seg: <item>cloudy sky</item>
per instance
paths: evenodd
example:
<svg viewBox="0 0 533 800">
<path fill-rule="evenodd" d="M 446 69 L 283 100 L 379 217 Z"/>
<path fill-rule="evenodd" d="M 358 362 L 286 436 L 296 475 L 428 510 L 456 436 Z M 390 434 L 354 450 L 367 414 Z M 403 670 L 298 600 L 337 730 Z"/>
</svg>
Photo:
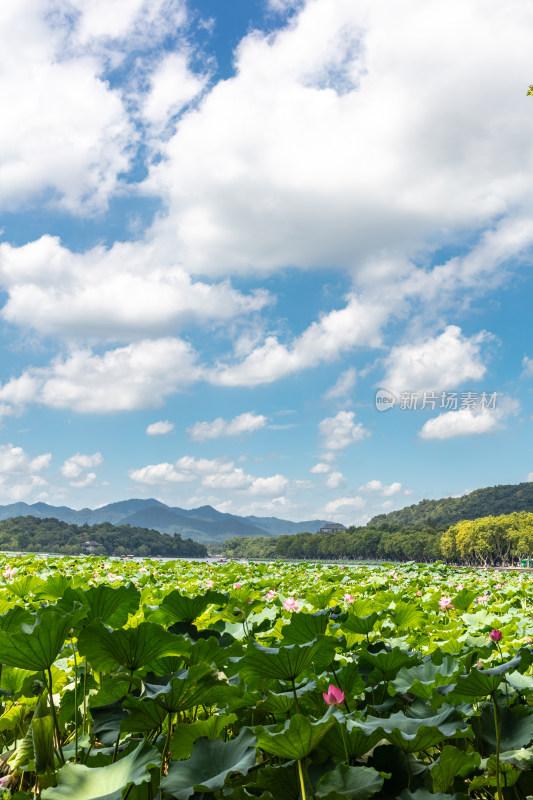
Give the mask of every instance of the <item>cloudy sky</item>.
<svg viewBox="0 0 533 800">
<path fill-rule="evenodd" d="M 376 513 L 485 486 L 533 479 L 532 393 L 533 99 L 525 95 L 533 77 L 533 7 L 521 0 L 402 0 L 4 0 L 0 7 L 0 285 L 2 353 L 0 380 L 0 503 L 42 501 L 79 508 L 135 497 L 154 497 L 185 509 L 207 504 L 231 513 L 363 523 Z"/>
</svg>

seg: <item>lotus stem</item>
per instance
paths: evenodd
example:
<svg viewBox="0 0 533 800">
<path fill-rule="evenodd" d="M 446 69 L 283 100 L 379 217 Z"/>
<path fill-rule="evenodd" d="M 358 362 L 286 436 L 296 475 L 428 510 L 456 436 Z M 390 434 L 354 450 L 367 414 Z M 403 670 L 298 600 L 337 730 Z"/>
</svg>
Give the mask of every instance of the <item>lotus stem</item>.
<svg viewBox="0 0 533 800">
<path fill-rule="evenodd" d="M 77 662 L 76 651 L 71 635 L 70 640 L 73 654 L 75 669 L 74 691 L 75 705 L 74 717 L 75 733 L 75 763 L 79 762 L 78 761 L 78 726 L 77 722 L 78 710 L 78 695 L 77 691 L 78 679 Z"/>
<path fill-rule="evenodd" d="M 302 800 L 306 800 L 305 784 L 303 776 L 302 768 L 300 759 L 297 760 L 298 766 L 300 783 L 302 795 Z"/>
<path fill-rule="evenodd" d="M 501 717 L 495 695 L 492 693 L 492 699 L 494 711 L 494 716 L 496 739 L 496 779 L 498 800 L 502 800 L 501 786 L 500 765 L 501 728 Z"/>
<path fill-rule="evenodd" d="M 294 699 L 297 712 L 299 714 L 301 713 L 298 700 L 295 683 L 294 678 L 291 678 L 291 681 Z"/>
<path fill-rule="evenodd" d="M 65 763 L 65 759 L 62 748 L 60 736 L 59 726 L 57 718 L 56 713 L 53 697 L 53 691 L 51 669 L 49 666 L 47 670 L 48 674 L 48 684 L 50 703 L 52 715 L 54 722 L 54 726 L 56 735 L 58 752 L 59 751 L 60 759 L 64 765 Z"/>
</svg>

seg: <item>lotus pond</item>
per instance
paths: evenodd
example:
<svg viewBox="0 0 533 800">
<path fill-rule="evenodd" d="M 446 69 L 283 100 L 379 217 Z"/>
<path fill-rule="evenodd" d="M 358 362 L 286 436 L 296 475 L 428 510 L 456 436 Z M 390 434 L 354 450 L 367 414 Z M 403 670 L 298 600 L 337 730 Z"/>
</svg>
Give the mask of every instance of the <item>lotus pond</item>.
<svg viewBox="0 0 533 800">
<path fill-rule="evenodd" d="M 325 800 L 383 798 L 414 800 L 477 798 L 520 799 L 533 795 L 533 600 L 531 575 L 451 568 L 441 564 L 367 567 L 283 563 L 127 562 L 90 558 L 0 557 L 0 798 L 57 800 L 193 800 L 217 798 L 275 800 Z"/>
</svg>

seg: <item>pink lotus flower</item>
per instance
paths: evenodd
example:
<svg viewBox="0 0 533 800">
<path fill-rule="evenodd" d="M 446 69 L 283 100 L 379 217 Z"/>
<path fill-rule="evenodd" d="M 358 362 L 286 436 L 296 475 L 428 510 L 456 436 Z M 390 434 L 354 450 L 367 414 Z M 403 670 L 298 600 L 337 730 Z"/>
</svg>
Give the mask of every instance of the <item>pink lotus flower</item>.
<svg viewBox="0 0 533 800">
<path fill-rule="evenodd" d="M 8 566 L 4 571 L 3 573 L 3 577 L 7 579 L 12 579 L 16 573 L 17 572 L 16 568 L 12 568 Z"/>
<path fill-rule="evenodd" d="M 484 603 L 488 601 L 490 598 L 490 596 L 486 593 L 483 594 L 483 595 L 477 598 L 476 597 L 476 602 L 480 603 Z"/>
<path fill-rule="evenodd" d="M 234 584 L 234 588 L 237 589 L 238 589 L 242 588 L 242 584 L 239 582 L 238 582 Z"/>
<path fill-rule="evenodd" d="M 273 600 L 276 595 L 275 591 L 271 589 L 265 596 L 265 599 L 268 601 Z"/>
<path fill-rule="evenodd" d="M 210 589 L 211 588 L 214 586 L 214 581 L 212 580 L 208 580 L 206 584 L 206 588 Z"/>
<path fill-rule="evenodd" d="M 325 703 L 329 706 L 336 705 L 334 706 L 340 707 L 344 703 L 345 695 L 343 691 L 339 688 L 335 687 L 334 685 L 330 685 L 327 693 L 323 691 L 323 696 Z"/>
<path fill-rule="evenodd" d="M 500 589 L 502 588 L 502 584 L 501 583 L 497 583 L 499 584 L 496 584 L 495 589 Z"/>
<path fill-rule="evenodd" d="M 458 584 L 457 587 L 457 591 L 461 591 L 464 587 L 463 584 Z"/>
<path fill-rule="evenodd" d="M 489 638 L 494 642 L 498 642 L 502 640 L 502 634 L 500 630 L 498 629 L 494 629 L 489 633 Z"/>
<path fill-rule="evenodd" d="M 289 597 L 284 600 L 283 608 L 284 610 L 293 611 L 299 611 L 299 599 L 295 599 L 294 597 Z"/>
<path fill-rule="evenodd" d="M 526 642 L 529 643 L 533 643 L 533 638 L 528 635 L 526 637 Z"/>
<path fill-rule="evenodd" d="M 353 603 L 355 599 L 355 596 L 348 593 L 344 595 L 344 602 L 348 604 Z"/>
<path fill-rule="evenodd" d="M 483 667 L 483 662 L 480 660 L 479 659 L 476 663 L 476 667 L 479 669 L 482 669 Z"/>
<path fill-rule="evenodd" d="M 443 595 L 438 602 L 441 610 L 444 611 L 449 607 L 453 608 L 452 599 L 452 598 Z"/>
<path fill-rule="evenodd" d="M 119 575 L 115 574 L 116 573 L 109 572 L 106 577 L 106 580 L 110 582 L 112 582 L 120 579 Z"/>
<path fill-rule="evenodd" d="M 417 596 L 422 596 L 422 592 L 419 588 L 419 590 L 417 590 Z"/>
</svg>

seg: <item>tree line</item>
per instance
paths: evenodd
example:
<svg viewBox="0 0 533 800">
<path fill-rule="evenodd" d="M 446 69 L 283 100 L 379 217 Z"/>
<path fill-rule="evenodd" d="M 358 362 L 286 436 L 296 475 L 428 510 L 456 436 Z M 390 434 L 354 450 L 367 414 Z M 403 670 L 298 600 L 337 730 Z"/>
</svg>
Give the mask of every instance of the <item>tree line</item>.
<svg viewBox="0 0 533 800">
<path fill-rule="evenodd" d="M 173 536 L 153 530 L 127 525 L 115 526 L 107 522 L 90 526 L 86 524 L 81 526 L 71 524 L 52 518 L 41 519 L 30 516 L 23 516 L 0 521 L 0 551 L 51 552 L 77 556 L 85 552 L 83 545 L 87 540 L 99 543 L 96 555 L 133 555 L 143 557 L 160 555 L 167 557 L 189 557 L 202 558 L 207 555 L 207 549 L 204 545 L 194 541 L 190 538 L 183 540 L 179 534 Z"/>
<path fill-rule="evenodd" d="M 223 544 L 222 553 L 228 557 L 334 560 L 338 559 L 357 560 L 377 560 L 431 562 L 442 559 L 450 563 L 470 565 L 496 566 L 518 565 L 521 560 L 533 554 L 533 513 L 522 511 L 500 516 L 484 516 L 474 520 L 463 520 L 442 531 L 426 526 L 411 526 L 395 527 L 390 522 L 377 527 L 350 527 L 346 531 L 329 534 L 302 533 L 294 535 L 285 535 L 274 538 L 231 538 Z"/>
<path fill-rule="evenodd" d="M 384 524 L 391 524 L 398 528 L 403 526 L 424 525 L 443 531 L 452 525 L 463 520 L 472 520 L 487 516 L 499 516 L 522 511 L 533 512 L 533 482 L 519 484 L 501 485 L 479 489 L 461 497 L 451 497 L 438 500 L 423 500 L 417 504 L 395 511 L 379 515 L 370 520 L 369 527 L 380 527 Z"/>
</svg>

